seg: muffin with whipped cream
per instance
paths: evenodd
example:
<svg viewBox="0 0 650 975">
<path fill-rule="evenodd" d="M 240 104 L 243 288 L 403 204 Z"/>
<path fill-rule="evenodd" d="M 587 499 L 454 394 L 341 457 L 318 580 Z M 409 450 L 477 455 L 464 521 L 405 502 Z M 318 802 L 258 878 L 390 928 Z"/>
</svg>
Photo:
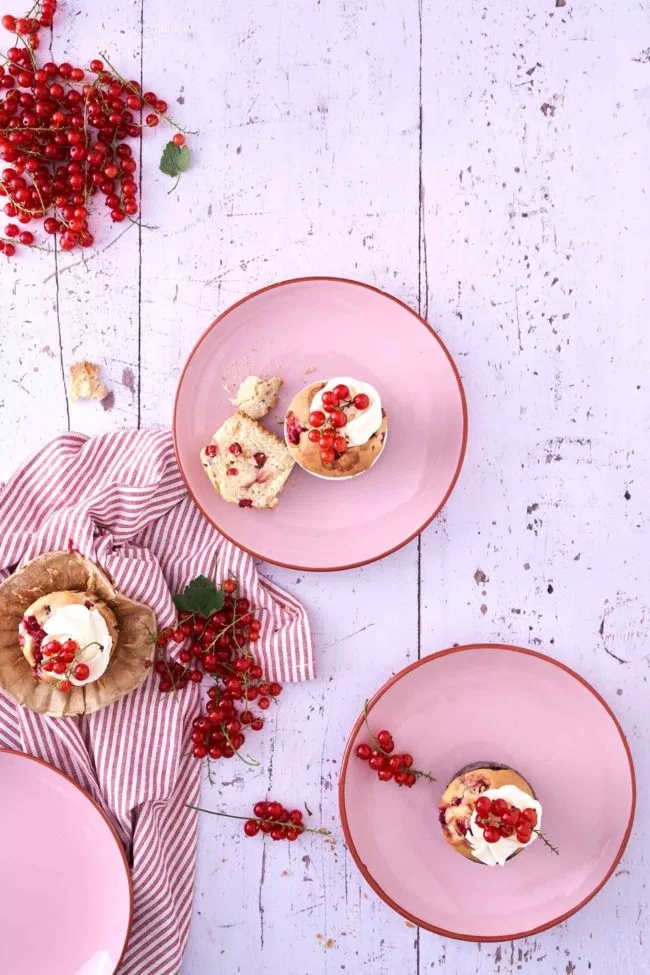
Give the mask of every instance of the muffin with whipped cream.
<svg viewBox="0 0 650 975">
<path fill-rule="evenodd" d="M 129 598 L 115 588 L 113 581 L 102 567 L 72 549 L 67 552 L 47 552 L 20 567 L 0 583 L 0 686 L 18 705 L 55 717 L 93 713 L 139 687 L 150 673 L 155 650 L 157 623 L 153 609 Z"/>
<path fill-rule="evenodd" d="M 75 686 L 80 687 L 98 680 L 105 672 L 108 666 L 112 649 L 118 637 L 117 622 L 113 611 L 93 593 L 64 591 L 41 596 L 27 609 L 19 625 L 19 639 L 25 657 L 31 666 L 34 678 L 53 683 L 64 692 Z"/>
<path fill-rule="evenodd" d="M 493 763 L 481 762 L 462 768 L 445 789 L 439 804 L 439 820 L 445 839 L 454 850 L 469 859 L 490 866 L 501 866 L 536 841 L 542 820 L 542 808 L 531 786 L 522 775 L 510 767 Z"/>
<path fill-rule="evenodd" d="M 349 377 L 336 377 L 330 380 L 311 383 L 294 397 L 285 416 L 285 437 L 290 454 L 302 468 L 313 475 L 331 479 L 344 479 L 353 477 L 369 469 L 379 457 L 384 447 L 387 433 L 387 417 L 378 392 L 372 385 Z"/>
</svg>

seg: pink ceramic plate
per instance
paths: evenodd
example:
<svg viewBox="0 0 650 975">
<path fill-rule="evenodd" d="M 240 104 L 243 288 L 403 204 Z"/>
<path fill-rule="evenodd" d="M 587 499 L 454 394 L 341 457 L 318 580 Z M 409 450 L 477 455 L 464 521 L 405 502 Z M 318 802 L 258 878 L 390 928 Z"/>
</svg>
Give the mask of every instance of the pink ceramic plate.
<svg viewBox="0 0 650 975">
<path fill-rule="evenodd" d="M 397 299 L 364 284 L 335 278 L 306 278 L 280 283 L 252 294 L 223 313 L 201 338 L 185 366 L 177 393 L 174 416 L 174 438 L 179 465 L 191 495 L 209 520 L 237 545 L 270 562 L 294 568 L 324 570 L 348 568 L 378 559 L 405 544 L 428 524 L 445 503 L 457 479 L 464 456 L 467 432 L 466 402 L 458 372 L 444 345 L 425 321 Z M 240 381 L 248 375 L 279 375 L 286 381 L 279 405 L 263 422 L 281 437 L 284 412 L 296 392 L 310 382 L 345 374 L 372 383 L 379 390 L 389 418 L 389 432 L 383 454 L 371 470 L 353 479 L 334 483 L 313 477 L 296 466 L 275 510 L 254 511 L 225 503 L 211 486 L 201 466 L 199 452 L 233 408 L 230 399 Z"/>
<path fill-rule="evenodd" d="M 54 767 L 22 753 L 0 749 L 0 834 L 3 839 L 0 896 L 2 919 L 1 971 L 15 975 L 111 975 L 117 970 L 130 930 L 132 903 L 130 872 L 116 833 L 103 813 L 83 790 Z"/>
<path fill-rule="evenodd" d="M 616 718 L 603 699 L 579 675 L 549 657 L 513 646 L 460 646 L 417 661 L 386 684 L 369 704 L 369 723 L 374 733 L 385 727 L 393 732 L 397 748 L 413 753 L 417 767 L 436 776 L 435 784 L 421 779 L 411 790 L 382 782 L 353 752 L 358 742 L 368 740 L 361 716 L 355 725 L 344 755 L 339 790 L 340 811 L 348 847 L 366 880 L 389 905 L 415 923 L 444 936 L 477 941 L 511 940 L 533 934 L 565 920 L 591 899 L 611 875 L 623 853 L 631 831 L 635 801 L 635 778 L 630 750 Z M 561 852 L 556 857 L 540 840 L 500 869 L 473 863 L 454 852 L 441 835 L 437 805 L 445 786 L 463 766 L 479 761 L 493 761 L 514 767 L 531 783 L 544 810 L 544 831 Z"/>
</svg>

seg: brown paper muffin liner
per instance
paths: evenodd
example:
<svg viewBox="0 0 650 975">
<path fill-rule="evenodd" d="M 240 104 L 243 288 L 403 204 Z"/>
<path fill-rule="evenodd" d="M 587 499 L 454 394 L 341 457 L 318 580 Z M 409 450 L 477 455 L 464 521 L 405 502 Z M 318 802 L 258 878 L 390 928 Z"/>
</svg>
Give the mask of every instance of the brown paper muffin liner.
<svg viewBox="0 0 650 975">
<path fill-rule="evenodd" d="M 39 556 L 11 575 L 0 587 L 0 687 L 19 705 L 49 716 L 62 717 L 92 713 L 107 706 L 138 687 L 148 676 L 155 650 L 156 619 L 152 608 L 129 599 L 117 591 L 107 573 L 94 563 L 77 553 L 51 552 Z M 38 597 L 61 591 L 79 591 L 93 594 L 111 609 L 117 621 L 118 633 L 106 672 L 96 681 L 62 694 L 52 683 L 35 680 L 18 640 L 19 626 L 25 612 Z"/>
</svg>

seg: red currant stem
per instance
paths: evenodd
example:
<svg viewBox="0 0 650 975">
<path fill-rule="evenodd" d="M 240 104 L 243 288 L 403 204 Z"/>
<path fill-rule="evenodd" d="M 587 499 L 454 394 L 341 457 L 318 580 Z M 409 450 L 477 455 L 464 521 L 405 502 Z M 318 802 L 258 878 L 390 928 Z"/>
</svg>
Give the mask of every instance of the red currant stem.
<svg viewBox="0 0 650 975">
<path fill-rule="evenodd" d="M 127 88 L 142 99 L 142 93 L 125 79 L 123 77 L 112 64 L 105 52 L 100 52 L 100 55 L 111 70 L 115 77 Z M 178 130 L 186 135 L 197 135 L 198 133 L 183 129 L 174 119 L 167 115 L 158 111 L 154 106 L 143 102 L 143 108 L 139 111 L 143 111 L 146 107 L 150 112 L 154 112 Z"/>
<path fill-rule="evenodd" d="M 560 855 L 559 849 L 558 849 L 549 841 L 544 833 L 540 830 L 533 828 L 533 832 L 537 834 L 548 848 L 557 855 Z"/>
<path fill-rule="evenodd" d="M 259 767 L 260 763 L 249 756 L 245 756 L 236 748 L 235 748 L 224 723 L 220 725 L 221 730 L 229 745 L 237 756 L 241 760 L 250 767 Z"/>
<path fill-rule="evenodd" d="M 177 187 L 180 180 L 182 174 L 180 173 L 179 173 L 174 184 L 168 192 L 167 190 L 167 195 L 170 195 Z"/>
<path fill-rule="evenodd" d="M 268 823 L 269 825 L 287 828 L 292 828 L 299 832 L 309 832 L 321 835 L 331 835 L 331 831 L 324 827 L 316 828 L 311 828 L 301 824 L 297 825 L 290 822 L 286 822 L 252 816 L 245 816 L 228 813 L 221 811 L 210 810 L 190 804 L 186 804 L 186 808 L 218 816 L 240 820 L 244 821 L 253 820 L 259 823 Z"/>
<path fill-rule="evenodd" d="M 79 650 L 78 652 L 80 653 L 84 651 L 90 647 L 91 646 L 95 645 L 101 648 L 102 644 L 98 641 L 92 641 L 86 645 Z"/>
<path fill-rule="evenodd" d="M 364 721 L 366 728 L 376 750 L 380 752 L 383 756 L 389 757 L 391 753 L 385 751 L 380 745 L 377 739 L 371 730 L 368 721 L 368 699 L 365 700 L 363 713 L 364 717 Z"/>
<path fill-rule="evenodd" d="M 207 774 L 208 780 L 211 785 L 215 785 L 215 781 L 212 775 L 212 761 L 209 756 L 206 756 L 207 762 Z"/>
<path fill-rule="evenodd" d="M 404 772 L 409 772 L 419 777 L 423 777 L 432 782 L 436 781 L 435 777 L 434 777 L 429 773 L 404 766 L 402 770 Z"/>
</svg>

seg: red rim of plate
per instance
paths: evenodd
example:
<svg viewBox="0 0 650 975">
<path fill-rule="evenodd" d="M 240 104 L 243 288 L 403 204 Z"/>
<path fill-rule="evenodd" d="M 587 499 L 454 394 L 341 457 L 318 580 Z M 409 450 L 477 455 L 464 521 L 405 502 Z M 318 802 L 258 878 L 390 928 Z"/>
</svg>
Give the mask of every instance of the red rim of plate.
<svg viewBox="0 0 650 975">
<path fill-rule="evenodd" d="M 283 280 L 254 291 L 231 305 L 214 320 L 196 342 L 185 363 L 178 382 L 174 403 L 172 429 L 174 448 L 178 467 L 188 492 L 203 515 L 220 533 L 234 544 L 248 553 L 269 563 L 286 568 L 304 571 L 318 571 L 329 572 L 357 568 L 380 560 L 402 548 L 424 531 L 446 504 L 458 480 L 465 458 L 468 434 L 468 414 L 466 396 L 458 369 L 446 345 L 425 319 L 400 299 L 372 285 L 352 279 L 333 276 L 306 276 Z M 452 480 L 440 504 L 419 528 L 398 544 L 381 553 L 358 562 L 336 566 L 308 566 L 284 562 L 244 546 L 236 539 L 229 535 L 201 505 L 194 494 L 182 466 L 177 438 L 177 423 L 179 395 L 187 369 L 209 333 L 235 309 L 246 302 L 268 291 L 284 286 L 310 281 L 328 281 L 354 285 L 372 291 L 394 302 L 415 317 L 431 334 L 440 346 L 450 365 L 457 383 L 461 401 L 463 421 L 463 431 L 460 454 Z"/>
<path fill-rule="evenodd" d="M 82 794 L 87 801 L 91 804 L 104 820 L 114 839 L 124 865 L 129 893 L 129 914 L 124 943 L 117 965 L 113 971 L 113 975 L 118 972 L 124 958 L 129 941 L 132 925 L 134 896 L 131 872 L 124 849 L 114 826 L 105 812 L 87 792 L 75 781 L 55 766 L 37 757 L 9 747 L 0 746 L 0 752 L 14 755 L 45 767 L 64 779 Z"/>
<path fill-rule="evenodd" d="M 630 837 L 634 818 L 636 802 L 636 782 L 632 755 L 626 736 L 616 716 L 608 704 L 592 685 L 571 668 L 557 660 L 539 652 L 513 645 L 485 643 L 462 645 L 430 654 L 404 668 L 384 684 L 367 704 L 367 714 L 385 693 L 406 674 L 435 659 L 452 654 L 481 649 L 500 650 L 533 656 L 557 667 L 569 674 L 590 691 L 610 716 L 619 734 L 628 759 L 632 794 L 632 799 L 627 827 L 619 848 L 605 876 L 591 892 L 574 907 L 560 916 L 529 930 L 501 936 L 475 936 L 461 934 L 437 927 L 411 914 L 394 901 L 373 878 L 358 854 L 351 833 L 347 817 L 345 802 L 345 786 L 348 764 L 357 735 L 364 722 L 363 714 L 356 720 L 348 740 L 343 757 L 338 789 L 339 811 L 346 843 L 359 870 L 366 881 L 385 903 L 412 923 L 443 937 L 472 942 L 496 942 L 516 940 L 537 934 L 563 922 L 583 908 L 602 888 L 610 878 L 622 857 Z"/>
</svg>

